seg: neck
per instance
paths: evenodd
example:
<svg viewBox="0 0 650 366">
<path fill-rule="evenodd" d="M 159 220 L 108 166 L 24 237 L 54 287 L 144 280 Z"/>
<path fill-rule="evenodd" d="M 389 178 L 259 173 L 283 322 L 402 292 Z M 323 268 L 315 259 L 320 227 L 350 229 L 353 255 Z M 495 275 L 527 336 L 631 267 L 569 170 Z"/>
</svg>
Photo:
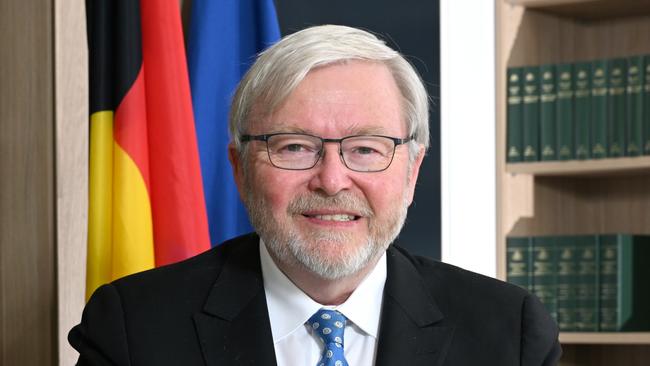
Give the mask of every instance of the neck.
<svg viewBox="0 0 650 366">
<path fill-rule="evenodd" d="M 293 263 L 289 264 L 281 262 L 270 252 L 271 258 L 280 270 L 299 288 L 315 301 L 323 305 L 330 305 L 335 306 L 344 303 L 364 279 L 375 267 L 381 255 L 371 261 L 363 268 L 352 275 L 338 279 L 326 279 L 305 268 L 300 263 Z"/>
</svg>

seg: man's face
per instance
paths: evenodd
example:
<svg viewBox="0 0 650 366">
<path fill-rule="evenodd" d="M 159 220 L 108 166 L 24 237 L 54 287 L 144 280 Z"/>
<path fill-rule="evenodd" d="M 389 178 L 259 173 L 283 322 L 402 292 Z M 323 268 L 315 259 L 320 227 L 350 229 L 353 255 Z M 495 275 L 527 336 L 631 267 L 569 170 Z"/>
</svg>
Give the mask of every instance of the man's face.
<svg viewBox="0 0 650 366">
<path fill-rule="evenodd" d="M 392 163 L 385 171 L 371 173 L 351 171 L 343 163 L 339 155 L 339 144 L 325 142 L 323 155 L 316 166 L 308 170 L 285 170 L 274 167 L 270 162 L 264 141 L 248 142 L 248 157 L 244 168 L 235 153 L 231 151 L 238 186 L 249 212 L 253 224 L 279 266 L 299 266 L 323 278 L 334 279 L 351 275 L 374 264 L 397 235 L 403 224 L 408 206 L 412 200 L 414 188 L 424 149 L 409 167 L 408 145 L 398 145 Z M 400 104 L 401 95 L 388 69 L 381 64 L 355 61 L 344 64 L 330 65 L 311 71 L 287 99 L 268 117 L 252 123 L 247 133 L 253 135 L 283 132 L 305 133 L 326 138 L 340 138 L 351 135 L 374 134 L 402 138 L 409 137 Z"/>
</svg>

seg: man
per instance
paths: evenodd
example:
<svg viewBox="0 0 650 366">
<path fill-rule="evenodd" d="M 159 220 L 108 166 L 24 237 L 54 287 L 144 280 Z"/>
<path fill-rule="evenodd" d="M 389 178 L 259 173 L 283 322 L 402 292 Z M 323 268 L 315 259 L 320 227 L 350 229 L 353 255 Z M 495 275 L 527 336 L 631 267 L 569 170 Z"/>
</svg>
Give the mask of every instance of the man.
<svg viewBox="0 0 650 366">
<path fill-rule="evenodd" d="M 392 244 L 404 223 L 428 142 L 428 102 L 425 90 L 415 71 L 400 55 L 368 32 L 341 26 L 320 26 L 296 32 L 262 54 L 241 82 L 234 97 L 230 119 L 231 141 L 230 156 L 238 187 L 257 233 L 237 238 L 185 262 L 130 276 L 99 288 L 86 307 L 81 324 L 70 331 L 69 340 L 80 353 L 79 365 L 400 365 L 554 365 L 561 354 L 556 327 L 538 300 L 519 288 L 445 264 L 413 256 Z"/>
</svg>

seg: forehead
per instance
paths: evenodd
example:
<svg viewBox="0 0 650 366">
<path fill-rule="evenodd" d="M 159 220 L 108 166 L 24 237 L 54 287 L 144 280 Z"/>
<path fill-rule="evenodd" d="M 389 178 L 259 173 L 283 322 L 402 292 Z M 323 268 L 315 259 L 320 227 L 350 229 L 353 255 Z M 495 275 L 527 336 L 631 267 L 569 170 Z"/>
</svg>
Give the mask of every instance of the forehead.
<svg viewBox="0 0 650 366">
<path fill-rule="evenodd" d="M 401 135 L 405 134 L 405 124 L 403 120 L 401 94 L 388 67 L 379 63 L 360 61 L 350 61 L 345 63 L 323 66 L 310 71 L 288 97 L 266 118 L 258 124 L 259 134 L 277 131 L 287 131 L 306 132 L 331 137 L 353 134 L 366 133 Z"/>
</svg>

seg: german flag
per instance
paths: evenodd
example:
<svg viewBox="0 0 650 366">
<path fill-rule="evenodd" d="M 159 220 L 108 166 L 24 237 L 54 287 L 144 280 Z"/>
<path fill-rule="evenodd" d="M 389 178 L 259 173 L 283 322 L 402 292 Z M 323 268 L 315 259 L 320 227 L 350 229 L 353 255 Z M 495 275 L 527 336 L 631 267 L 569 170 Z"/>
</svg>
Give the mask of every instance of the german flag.
<svg viewBox="0 0 650 366">
<path fill-rule="evenodd" d="M 98 286 L 125 275 L 181 260 L 208 249 L 210 244 L 191 100 L 178 1 L 134 0 L 89 0 L 87 4 L 90 76 L 90 143 L 89 220 L 86 297 L 90 296 Z"/>
</svg>

